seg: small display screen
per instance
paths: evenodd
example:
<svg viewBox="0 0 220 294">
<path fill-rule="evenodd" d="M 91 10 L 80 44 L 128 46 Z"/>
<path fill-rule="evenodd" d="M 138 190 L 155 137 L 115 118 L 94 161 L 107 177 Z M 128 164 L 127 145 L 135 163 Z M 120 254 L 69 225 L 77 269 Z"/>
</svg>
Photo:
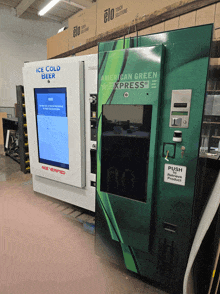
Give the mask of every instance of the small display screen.
<svg viewBox="0 0 220 294">
<path fill-rule="evenodd" d="M 68 126 L 67 109 L 67 105 L 66 88 L 40 88 L 34 89 L 35 95 L 35 100 L 37 123 L 38 144 L 39 158 L 39 162 L 67 169 L 69 169 L 69 159 L 68 136 Z"/>
<path fill-rule="evenodd" d="M 174 107 L 182 108 L 186 108 L 187 107 L 187 103 L 174 103 Z"/>
<path fill-rule="evenodd" d="M 186 116 L 188 115 L 188 112 L 172 111 L 172 115 Z"/>
<path fill-rule="evenodd" d="M 101 191 L 145 202 L 147 195 L 147 181 L 149 154 L 152 110 L 152 105 L 103 105 L 102 119 L 101 170 Z"/>
</svg>

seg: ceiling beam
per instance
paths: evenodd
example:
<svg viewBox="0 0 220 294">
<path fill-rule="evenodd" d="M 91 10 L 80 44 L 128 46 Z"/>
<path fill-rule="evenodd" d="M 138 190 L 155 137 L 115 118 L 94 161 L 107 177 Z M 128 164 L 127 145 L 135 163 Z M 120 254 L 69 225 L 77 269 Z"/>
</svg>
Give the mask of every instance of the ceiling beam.
<svg viewBox="0 0 220 294">
<path fill-rule="evenodd" d="M 11 7 L 15 8 L 14 7 L 18 4 L 16 2 L 10 1 L 10 2 L 7 0 L 0 0 L 0 4 L 3 5 Z"/>
<path fill-rule="evenodd" d="M 64 3 L 66 3 L 70 5 L 81 9 L 85 9 L 86 7 L 71 1 L 65 0 L 60 0 Z"/>
<path fill-rule="evenodd" d="M 20 17 L 32 4 L 36 1 L 34 0 L 22 0 L 20 4 L 16 7 L 16 12 L 18 17 Z"/>
<path fill-rule="evenodd" d="M 37 13 L 29 12 L 31 11 L 26 11 L 21 18 L 34 20 L 38 21 L 53 22 L 60 24 L 62 23 L 57 17 L 53 16 L 47 14 L 46 17 L 40 17 Z"/>
<path fill-rule="evenodd" d="M 43 21 L 46 18 L 52 20 L 61 24 L 62 22 L 62 18 L 52 14 L 48 12 L 44 17 L 39 16 L 38 13 L 38 9 L 37 9 L 30 7 L 26 13 L 25 11 L 25 17 L 27 13 L 33 14 L 31 15 L 35 16 L 35 18 Z"/>
<path fill-rule="evenodd" d="M 89 8 L 95 3 L 92 3 L 86 0 L 61 0 L 61 1 L 69 4 L 82 9 Z"/>
</svg>

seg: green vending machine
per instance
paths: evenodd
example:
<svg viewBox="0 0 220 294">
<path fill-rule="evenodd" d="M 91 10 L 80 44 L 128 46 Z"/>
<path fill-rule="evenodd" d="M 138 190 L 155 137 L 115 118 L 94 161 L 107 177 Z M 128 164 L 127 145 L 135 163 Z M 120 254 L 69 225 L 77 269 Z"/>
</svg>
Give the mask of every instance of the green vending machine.
<svg viewBox="0 0 220 294">
<path fill-rule="evenodd" d="M 196 200 L 197 172 L 200 137 L 206 88 L 206 84 L 213 25 L 213 24 L 191 28 L 107 42 L 99 44 L 98 107 L 97 160 L 96 226 L 96 250 L 97 254 L 119 264 L 123 264 L 130 270 L 173 289 L 175 293 L 181 293 L 183 280 L 190 249 L 197 225 L 201 215 L 201 210 L 195 209 Z"/>
</svg>

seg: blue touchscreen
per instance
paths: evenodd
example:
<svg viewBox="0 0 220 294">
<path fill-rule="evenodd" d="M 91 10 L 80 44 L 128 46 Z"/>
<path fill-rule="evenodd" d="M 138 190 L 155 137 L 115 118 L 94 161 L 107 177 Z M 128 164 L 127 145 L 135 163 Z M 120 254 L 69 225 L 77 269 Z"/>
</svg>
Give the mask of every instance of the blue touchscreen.
<svg viewBox="0 0 220 294">
<path fill-rule="evenodd" d="M 36 106 L 37 124 L 38 140 L 39 158 L 39 162 L 68 169 L 69 169 L 69 159 L 68 136 L 68 126 L 67 109 L 66 88 L 45 88 L 43 89 L 35 89 L 35 98 Z"/>
</svg>

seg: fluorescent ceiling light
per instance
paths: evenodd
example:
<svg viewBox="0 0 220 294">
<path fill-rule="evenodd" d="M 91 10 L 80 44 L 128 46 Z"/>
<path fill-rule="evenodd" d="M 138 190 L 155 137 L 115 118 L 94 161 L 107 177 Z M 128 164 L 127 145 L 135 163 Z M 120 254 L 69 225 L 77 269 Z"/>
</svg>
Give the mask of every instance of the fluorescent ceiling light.
<svg viewBox="0 0 220 294">
<path fill-rule="evenodd" d="M 42 16 L 47 13 L 50 9 L 56 5 L 60 0 L 52 0 L 51 2 L 46 5 L 43 9 L 38 12 L 38 15 Z"/>
</svg>

